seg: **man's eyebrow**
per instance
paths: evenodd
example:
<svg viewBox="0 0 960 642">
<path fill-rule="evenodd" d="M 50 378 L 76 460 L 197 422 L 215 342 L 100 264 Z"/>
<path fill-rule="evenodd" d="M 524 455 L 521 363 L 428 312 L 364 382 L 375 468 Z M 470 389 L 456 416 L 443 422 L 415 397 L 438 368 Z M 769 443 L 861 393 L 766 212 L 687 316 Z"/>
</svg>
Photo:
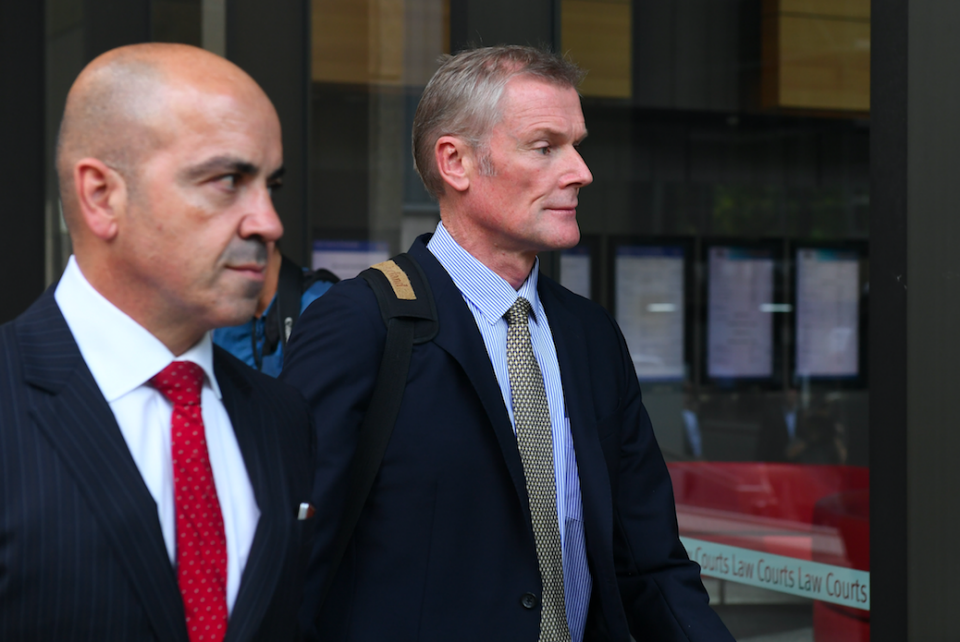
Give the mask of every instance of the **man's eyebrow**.
<svg viewBox="0 0 960 642">
<path fill-rule="evenodd" d="M 254 164 L 239 158 L 230 156 L 217 156 L 202 162 L 187 169 L 184 173 L 186 177 L 191 180 L 200 178 L 210 175 L 224 173 L 232 173 L 250 176 L 256 175 L 260 169 Z"/>
</svg>

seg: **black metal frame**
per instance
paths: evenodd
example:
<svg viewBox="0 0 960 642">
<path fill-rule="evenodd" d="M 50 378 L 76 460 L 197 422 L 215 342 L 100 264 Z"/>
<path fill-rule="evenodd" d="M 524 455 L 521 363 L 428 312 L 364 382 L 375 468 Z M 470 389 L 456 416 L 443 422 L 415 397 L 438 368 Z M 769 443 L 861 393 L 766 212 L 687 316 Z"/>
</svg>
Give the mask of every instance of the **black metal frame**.
<svg viewBox="0 0 960 642">
<path fill-rule="evenodd" d="M 907 418 L 907 239 L 906 228 L 907 210 L 908 0 L 872 2 L 871 31 L 871 228 L 870 249 L 872 266 L 869 342 L 870 375 L 871 567 L 871 637 L 874 642 L 902 642 L 908 639 L 908 607 Z"/>
<path fill-rule="evenodd" d="M 309 265 L 310 255 L 309 219 L 310 205 L 310 157 L 311 53 L 311 3 L 307 0 L 276 0 L 266 3 L 255 0 L 227 0 L 226 31 L 226 56 L 252 76 L 269 96 L 277 111 L 282 125 L 285 175 L 283 188 L 274 193 L 274 205 L 284 225 L 283 252 L 302 266 Z"/>
<path fill-rule="evenodd" d="M 13 319 L 30 305 L 43 290 L 45 277 L 44 231 L 45 181 L 45 125 L 44 116 L 45 80 L 45 37 L 44 2 L 2 2 L 0 7 L 0 106 L 0 191 L 3 195 L 3 232 L 0 236 L 0 271 L 3 281 L 0 323 Z"/>
</svg>

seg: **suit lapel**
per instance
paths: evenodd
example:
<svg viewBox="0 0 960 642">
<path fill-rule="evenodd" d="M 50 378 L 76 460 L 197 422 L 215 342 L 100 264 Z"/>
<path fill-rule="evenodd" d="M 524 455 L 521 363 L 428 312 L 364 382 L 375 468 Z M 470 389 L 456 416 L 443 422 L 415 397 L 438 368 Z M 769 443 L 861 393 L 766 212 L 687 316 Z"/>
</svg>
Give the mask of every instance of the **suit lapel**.
<svg viewBox="0 0 960 642">
<path fill-rule="evenodd" d="M 224 359 L 216 357 L 219 348 L 215 348 L 215 372 L 221 390 L 223 403 L 231 421 L 260 512 L 260 516 L 242 577 L 238 595 L 228 625 L 225 642 L 240 642 L 252 639 L 258 630 L 274 593 L 283 568 L 281 551 L 287 551 L 289 538 L 289 516 L 285 514 L 288 504 L 282 458 L 277 440 L 265 438 L 271 428 L 263 413 L 262 407 L 253 402 L 251 385 Z"/>
<path fill-rule="evenodd" d="M 444 268 L 425 245 L 422 236 L 411 248 L 409 254 L 416 259 L 429 280 L 438 312 L 439 330 L 434 342 L 458 362 L 471 382 L 489 418 L 523 509 L 529 517 L 529 507 L 524 476 L 516 438 L 503 400 L 503 396 L 481 335 L 463 297 Z"/>
<path fill-rule="evenodd" d="M 584 325 L 576 312 L 566 307 L 558 295 L 559 286 L 541 275 L 538 289 L 550 326 L 557 352 L 566 407 L 569 418 L 578 467 L 588 559 L 596 593 L 602 596 L 600 601 L 607 624 L 613 630 L 627 632 L 613 560 L 613 497 L 605 458 L 602 451 L 597 430 L 596 410 L 593 404 L 591 374 L 592 366 L 608 355 L 591 355 L 586 339 L 590 329 Z M 600 363 L 597 367 L 607 367 Z"/>
<path fill-rule="evenodd" d="M 55 301 L 51 287 L 15 324 L 23 361 L 24 379 L 42 393 L 30 396 L 35 400 L 30 411 L 39 428 L 62 459 L 111 545 L 159 639 L 186 642 L 188 638 L 180 593 L 162 536 L 156 503 L 146 487 L 108 404 L 97 386 Z"/>
<path fill-rule="evenodd" d="M 588 534 L 588 547 L 604 542 L 607 549 L 612 548 L 612 497 L 603 454 L 598 437 L 596 415 L 591 394 L 592 386 L 590 376 L 592 359 L 584 339 L 588 333 L 575 312 L 564 307 L 555 290 L 558 286 L 541 275 L 538 291 L 547 316 L 557 353 L 565 402 L 578 465 L 584 519 Z"/>
</svg>

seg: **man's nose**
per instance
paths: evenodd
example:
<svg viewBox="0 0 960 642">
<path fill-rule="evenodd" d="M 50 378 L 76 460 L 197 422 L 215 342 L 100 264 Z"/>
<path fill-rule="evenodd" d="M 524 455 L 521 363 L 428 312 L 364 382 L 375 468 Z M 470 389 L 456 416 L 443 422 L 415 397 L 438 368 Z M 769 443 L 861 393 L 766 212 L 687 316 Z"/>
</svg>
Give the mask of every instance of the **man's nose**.
<svg viewBox="0 0 960 642">
<path fill-rule="evenodd" d="M 274 242 L 281 238 L 283 231 L 283 226 L 274 207 L 270 191 L 265 188 L 257 191 L 250 206 L 250 211 L 244 218 L 240 232 L 241 237 L 246 238 L 257 236 L 261 238 L 266 242 Z"/>
<path fill-rule="evenodd" d="M 578 150 L 574 149 L 573 154 L 573 163 L 570 174 L 570 184 L 579 187 L 583 187 L 589 185 L 593 180 L 593 176 Z"/>
</svg>

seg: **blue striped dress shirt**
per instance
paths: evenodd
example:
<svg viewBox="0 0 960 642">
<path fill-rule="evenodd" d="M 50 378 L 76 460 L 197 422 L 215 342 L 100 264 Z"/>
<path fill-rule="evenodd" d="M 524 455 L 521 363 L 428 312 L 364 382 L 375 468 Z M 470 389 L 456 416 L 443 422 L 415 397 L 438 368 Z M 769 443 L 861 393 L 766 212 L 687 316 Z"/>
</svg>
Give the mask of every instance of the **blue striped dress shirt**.
<svg viewBox="0 0 960 642">
<path fill-rule="evenodd" d="M 562 525 L 561 536 L 567 618 L 572 642 L 582 642 L 592 585 L 586 554 L 579 477 L 569 421 L 565 408 L 559 365 L 548 321 L 537 292 L 539 262 L 537 261 L 526 281 L 517 290 L 458 245 L 440 223 L 427 246 L 449 274 L 464 298 L 475 319 L 494 369 L 511 422 L 514 422 L 506 354 L 507 324 L 503 316 L 519 296 L 531 302 L 530 332 L 533 349 L 544 379 L 552 427 L 557 502 L 558 524 Z"/>
</svg>

